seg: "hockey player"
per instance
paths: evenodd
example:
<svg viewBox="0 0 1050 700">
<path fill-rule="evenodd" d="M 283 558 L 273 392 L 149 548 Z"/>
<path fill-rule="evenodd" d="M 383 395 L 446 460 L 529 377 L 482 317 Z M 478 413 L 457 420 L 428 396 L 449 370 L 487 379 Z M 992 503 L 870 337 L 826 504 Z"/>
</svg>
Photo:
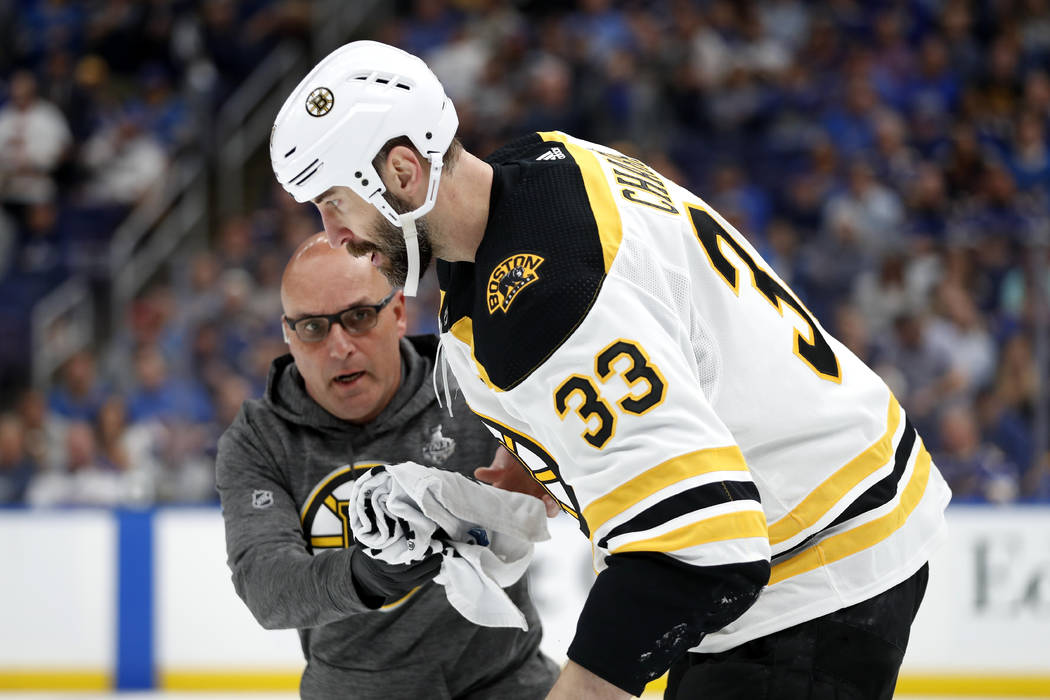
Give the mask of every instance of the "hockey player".
<svg viewBox="0 0 1050 700">
<path fill-rule="evenodd" d="M 413 566 L 393 567 L 363 554 L 347 529 L 347 500 L 355 478 L 377 464 L 409 461 L 468 473 L 493 459 L 493 442 L 482 424 L 459 402 L 452 417 L 439 407 L 430 381 L 437 338 L 420 336 L 406 339 L 405 298 L 369 263 L 328 245 L 322 233 L 303 242 L 290 261 L 282 281 L 283 324 L 291 354 L 273 360 L 264 398 L 247 401 L 219 443 L 217 478 L 224 514 L 229 561 L 236 590 L 264 628 L 298 628 L 307 662 L 299 690 L 305 699 L 410 700 L 439 697 L 502 700 L 543 698 L 557 677 L 557 665 L 539 652 L 541 625 L 523 580 L 506 590 L 529 622 L 529 630 L 477 627 L 451 607 L 442 588 L 430 582 L 441 566 L 437 554 Z"/>
<path fill-rule="evenodd" d="M 367 257 L 410 293 L 433 254 L 443 292 L 439 318 L 445 355 L 471 408 L 592 541 L 596 576 L 552 698 L 619 698 L 635 694 L 670 668 L 667 698 L 890 698 L 926 580 L 927 560 L 944 535 L 943 511 L 951 494 L 901 407 L 882 380 L 828 333 L 747 241 L 703 200 L 633 158 L 559 132 L 529 134 L 481 160 L 459 147 L 456 110 L 432 72 L 418 58 L 377 42 L 353 42 L 325 57 L 289 96 L 276 118 L 270 146 L 275 177 L 299 201 L 319 208 L 330 243 Z M 510 470 L 489 477 L 498 485 L 525 490 Z"/>
</svg>

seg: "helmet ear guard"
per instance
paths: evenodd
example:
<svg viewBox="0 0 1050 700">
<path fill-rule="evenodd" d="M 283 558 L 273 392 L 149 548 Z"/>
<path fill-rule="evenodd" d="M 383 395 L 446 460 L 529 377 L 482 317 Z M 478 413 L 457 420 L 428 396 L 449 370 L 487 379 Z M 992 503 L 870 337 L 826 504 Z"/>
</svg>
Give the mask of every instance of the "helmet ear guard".
<svg viewBox="0 0 1050 700">
<path fill-rule="evenodd" d="M 271 162 L 278 181 L 300 203 L 310 202 L 332 186 L 346 186 L 374 206 L 389 221 L 403 230 L 408 254 L 408 273 L 404 293 L 414 297 L 420 273 L 415 220 L 431 210 L 436 200 L 444 156 L 458 129 L 458 115 L 435 75 L 422 60 L 399 49 L 374 41 L 359 41 L 344 45 L 322 60 L 290 94 L 275 119 L 270 145 Z M 371 162 L 389 140 L 405 136 L 430 163 L 428 186 L 424 203 L 412 212 L 398 215 L 383 196 L 386 188 Z"/>
</svg>

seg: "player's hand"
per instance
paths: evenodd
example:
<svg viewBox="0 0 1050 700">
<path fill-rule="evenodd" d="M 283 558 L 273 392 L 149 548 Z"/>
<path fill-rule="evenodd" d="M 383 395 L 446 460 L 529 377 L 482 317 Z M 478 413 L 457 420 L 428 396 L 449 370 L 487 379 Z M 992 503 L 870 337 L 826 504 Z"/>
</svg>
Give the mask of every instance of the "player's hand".
<svg viewBox="0 0 1050 700">
<path fill-rule="evenodd" d="M 544 502 L 547 517 L 555 517 L 561 509 L 552 496 L 533 478 L 527 473 L 526 469 L 510 451 L 501 446 L 497 450 L 490 466 L 476 469 L 474 473 L 476 479 L 502 489 L 522 493 L 538 498 Z"/>
<path fill-rule="evenodd" d="M 351 554 L 351 574 L 360 599 L 370 608 L 377 608 L 386 603 L 399 599 L 415 588 L 433 579 L 440 571 L 442 560 L 441 554 L 434 553 L 419 561 L 409 564 L 390 564 L 369 556 L 362 549 L 363 545 L 359 545 Z"/>
</svg>

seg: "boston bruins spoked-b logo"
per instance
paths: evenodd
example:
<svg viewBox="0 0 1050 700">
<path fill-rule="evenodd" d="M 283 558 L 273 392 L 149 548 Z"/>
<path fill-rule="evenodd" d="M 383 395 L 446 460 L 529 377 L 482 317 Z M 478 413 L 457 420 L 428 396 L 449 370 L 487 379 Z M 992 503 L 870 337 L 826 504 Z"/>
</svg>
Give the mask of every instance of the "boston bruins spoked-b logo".
<svg viewBox="0 0 1050 700">
<path fill-rule="evenodd" d="M 497 310 L 506 313 L 516 296 L 526 287 L 539 279 L 537 272 L 538 267 L 544 262 L 544 258 L 534 254 L 526 253 L 518 253 L 507 258 L 496 266 L 489 277 L 486 289 L 487 299 L 487 307 L 490 314 L 494 314 Z"/>
<path fill-rule="evenodd" d="M 312 116 L 317 117 L 321 117 L 328 113 L 334 105 L 334 94 L 327 87 L 320 87 L 313 90 L 308 97 L 305 104 L 307 112 Z"/>
<path fill-rule="evenodd" d="M 329 473 L 313 490 L 302 508 L 300 517 L 303 531 L 313 552 L 327 548 L 346 548 L 353 542 L 348 509 L 350 496 L 354 480 L 364 472 L 373 467 L 380 466 L 379 461 L 342 466 Z"/>
<path fill-rule="evenodd" d="M 309 495 L 300 512 L 302 528 L 311 552 L 315 554 L 325 549 L 346 548 L 355 542 L 350 524 L 349 505 L 354 480 L 371 468 L 386 463 L 378 462 L 359 462 L 353 465 L 344 465 L 335 469 L 322 479 Z M 417 587 L 398 600 L 383 605 L 377 610 L 386 612 L 397 608 L 417 592 Z"/>
</svg>

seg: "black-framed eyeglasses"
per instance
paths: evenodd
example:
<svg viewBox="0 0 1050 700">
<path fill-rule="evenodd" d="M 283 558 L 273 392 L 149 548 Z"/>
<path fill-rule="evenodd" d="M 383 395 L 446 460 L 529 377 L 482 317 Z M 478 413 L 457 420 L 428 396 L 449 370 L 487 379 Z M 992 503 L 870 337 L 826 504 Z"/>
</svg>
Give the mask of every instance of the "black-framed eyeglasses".
<svg viewBox="0 0 1050 700">
<path fill-rule="evenodd" d="M 293 330 L 301 341 L 308 343 L 318 343 L 326 338 L 333 323 L 339 324 L 351 335 L 360 335 L 377 326 L 379 312 L 387 306 L 397 293 L 396 287 L 380 302 L 373 305 L 363 304 L 353 306 L 333 314 L 304 316 L 296 319 L 284 318 L 285 323 Z"/>
</svg>

